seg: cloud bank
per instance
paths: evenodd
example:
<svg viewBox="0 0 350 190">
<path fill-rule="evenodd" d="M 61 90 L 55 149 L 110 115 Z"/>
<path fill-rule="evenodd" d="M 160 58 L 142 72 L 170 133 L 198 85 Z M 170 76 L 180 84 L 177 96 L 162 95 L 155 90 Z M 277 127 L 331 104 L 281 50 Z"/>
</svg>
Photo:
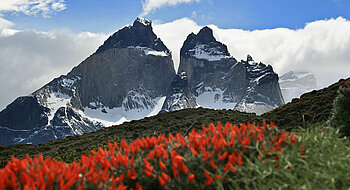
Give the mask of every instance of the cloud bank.
<svg viewBox="0 0 350 190">
<path fill-rule="evenodd" d="M 99 45 L 108 37 L 103 34 L 94 34 L 86 32 L 78 34 L 74 34 L 67 31 L 54 31 L 48 32 L 26 31 L 18 31 L 13 34 L 5 35 L 0 35 L 0 98 L 0 111 L 12 101 L 19 96 L 27 95 L 38 89 L 45 84 L 49 82 L 54 78 L 67 73 L 96 50 Z"/>
<path fill-rule="evenodd" d="M 35 15 L 40 14 L 44 17 L 49 17 L 50 14 L 56 13 L 62 11 L 66 9 L 66 6 L 64 0 L 1 0 L 0 3 L 0 13 L 8 12 L 12 12 L 21 13 L 28 15 Z"/>
<path fill-rule="evenodd" d="M 247 54 L 252 55 L 255 60 L 272 65 L 275 71 L 280 75 L 292 70 L 297 71 L 312 71 L 316 76 L 319 88 L 327 86 L 337 81 L 341 78 L 345 78 L 350 77 L 350 21 L 340 17 L 336 19 L 323 20 L 307 23 L 304 28 L 295 30 L 283 28 L 249 31 L 238 29 L 221 29 L 214 25 L 208 25 L 213 29 L 216 39 L 226 44 L 232 56 L 239 60 L 246 59 Z M 175 64 L 176 69 L 179 63 L 179 51 L 187 35 L 191 32 L 197 33 L 202 26 L 198 25 L 190 19 L 186 18 L 172 22 L 154 26 L 155 33 L 159 36 L 173 53 Z"/>
<path fill-rule="evenodd" d="M 175 6 L 179 4 L 186 3 L 198 2 L 201 0 L 141 0 L 142 6 L 143 8 L 143 12 L 139 15 L 141 16 L 145 16 L 149 14 L 151 12 L 162 7 L 171 6 Z"/>
</svg>

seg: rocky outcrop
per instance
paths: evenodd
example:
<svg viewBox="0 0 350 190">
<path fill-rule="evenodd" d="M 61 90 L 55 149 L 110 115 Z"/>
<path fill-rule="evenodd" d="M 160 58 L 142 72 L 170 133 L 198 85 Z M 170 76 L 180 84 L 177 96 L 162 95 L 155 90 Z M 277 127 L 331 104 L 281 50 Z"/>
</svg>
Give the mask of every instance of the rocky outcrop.
<svg viewBox="0 0 350 190">
<path fill-rule="evenodd" d="M 227 46 L 219 42 L 214 38 L 212 30 L 205 26 L 197 35 L 191 33 L 185 41 L 182 48 L 181 47 L 179 72 L 183 72 L 187 73 L 189 86 L 194 97 L 198 105 L 206 108 L 223 109 L 233 109 L 236 103 L 238 102 L 245 92 L 248 82 L 246 79 L 246 74 L 244 64 L 237 62 L 235 58 L 231 57 L 227 49 Z"/>
<path fill-rule="evenodd" d="M 173 83 L 172 81 L 169 91 L 160 113 L 179 110 L 189 108 L 194 108 L 198 106 L 193 98 L 189 88 L 188 83 L 187 77 L 185 72 L 183 72 L 175 76 Z"/>
<path fill-rule="evenodd" d="M 244 112 L 253 112 L 260 115 L 275 108 L 285 103 L 282 95 L 278 81 L 279 79 L 278 75 L 274 72 L 271 65 L 266 65 L 260 62 L 260 63 L 255 62 L 249 54 L 246 61 L 240 61 L 246 66 L 247 77 L 249 84 L 243 97 L 235 107 L 235 109 Z"/>
<path fill-rule="evenodd" d="M 221 109 L 235 109 L 240 111 L 251 112 L 261 114 L 274 108 L 284 103 L 278 82 L 278 75 L 273 71 L 272 66 L 254 62 L 253 58 L 249 54 L 246 61 L 237 62 L 235 58 L 231 57 L 225 44 L 219 42 L 214 38 L 212 30 L 205 26 L 197 35 L 192 33 L 187 37 L 181 50 L 179 72 L 183 72 L 187 73 L 189 86 L 194 97 L 198 105 L 206 108 Z"/>
</svg>

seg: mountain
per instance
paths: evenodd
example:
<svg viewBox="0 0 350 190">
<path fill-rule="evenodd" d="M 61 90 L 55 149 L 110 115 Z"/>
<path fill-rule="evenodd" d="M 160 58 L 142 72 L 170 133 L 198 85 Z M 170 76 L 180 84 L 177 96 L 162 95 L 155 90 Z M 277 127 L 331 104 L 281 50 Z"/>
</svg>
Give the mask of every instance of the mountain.
<svg viewBox="0 0 350 190">
<path fill-rule="evenodd" d="M 313 90 L 317 88 L 317 84 L 315 75 L 311 72 L 299 72 L 291 71 L 286 73 L 279 78 L 279 82 L 282 92 L 284 98 L 286 102 L 290 102 L 293 98 L 297 98 L 301 95 L 305 93 Z"/>
<path fill-rule="evenodd" d="M 55 79 L 38 90 L 27 96 L 18 98 L 0 112 L 0 145 L 32 143 L 36 144 L 75 135 L 80 135 L 129 120 L 135 120 L 157 114 L 161 109 L 168 92 L 169 87 L 175 76 L 174 67 L 170 51 L 153 32 L 151 23 L 148 19 L 137 18 L 132 26 L 125 27 L 111 36 L 98 48 L 96 52 L 70 71 L 67 75 L 63 75 Z"/>
<path fill-rule="evenodd" d="M 278 75 L 274 72 L 271 65 L 266 65 L 260 62 L 258 63 L 254 61 L 252 57 L 249 54 L 246 61 L 241 61 L 246 68 L 247 75 L 247 79 L 249 83 L 247 87 L 246 92 L 242 98 L 237 104 L 235 108 L 237 110 L 245 112 L 253 112 L 260 115 L 277 107 L 285 103 L 282 95 L 278 81 L 279 79 Z"/>
<path fill-rule="evenodd" d="M 278 75 L 273 71 L 272 66 L 254 62 L 249 54 L 247 60 L 239 62 L 234 58 L 229 53 L 226 45 L 217 41 L 213 35 L 213 31 L 208 27 L 203 27 L 198 34 L 191 33 L 186 39 L 180 52 L 180 60 L 179 73 L 183 72 L 187 74 L 189 87 L 194 98 L 197 104 L 202 107 L 216 109 L 235 109 L 240 111 L 251 112 L 261 114 L 283 104 L 284 102 L 278 82 Z"/>
<path fill-rule="evenodd" d="M 109 37 L 94 53 L 71 70 L 68 74 L 60 76 L 29 95 L 17 99 L 0 112 L 0 146 L 14 144 L 38 144 L 75 135 L 80 135 L 123 123 L 127 121 L 137 120 L 160 113 L 198 107 L 217 109 L 232 109 L 260 114 L 270 110 L 284 103 L 278 83 L 278 76 L 273 70 L 271 66 L 255 62 L 252 57 L 248 55 L 247 60 L 239 62 L 230 55 L 226 45 L 216 40 L 213 35 L 213 31 L 208 27 L 202 28 L 198 34 L 191 33 L 185 41 L 180 53 L 180 63 L 178 75 L 175 72 L 171 52 L 158 37 L 154 34 L 151 21 L 143 18 L 137 18 L 131 26 L 126 26 Z"/>
</svg>

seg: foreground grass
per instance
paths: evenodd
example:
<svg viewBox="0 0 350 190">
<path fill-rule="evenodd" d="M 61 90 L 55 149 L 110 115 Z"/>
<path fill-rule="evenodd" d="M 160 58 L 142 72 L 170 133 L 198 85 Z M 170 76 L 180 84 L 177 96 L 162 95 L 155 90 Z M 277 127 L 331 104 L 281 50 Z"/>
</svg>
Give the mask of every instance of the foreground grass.
<svg viewBox="0 0 350 190">
<path fill-rule="evenodd" d="M 339 132 L 332 128 L 324 125 L 320 126 L 311 126 L 307 129 L 298 129 L 293 131 L 293 133 L 299 135 L 297 138 L 305 148 L 304 157 L 298 157 L 297 150 L 294 149 L 282 155 L 279 161 L 279 168 L 275 168 L 272 164 L 268 165 L 258 160 L 255 163 L 251 162 L 246 166 L 242 172 L 242 176 L 241 180 L 246 180 L 246 188 L 249 189 L 350 189 L 350 177 L 349 173 L 350 169 L 350 143 L 349 139 L 343 138 L 339 138 Z"/>
<path fill-rule="evenodd" d="M 191 188 L 205 189 L 346 189 L 350 188 L 350 143 L 349 139 L 339 137 L 338 131 L 325 125 L 310 126 L 306 129 L 300 128 L 290 133 L 277 129 L 273 126 L 267 126 L 266 130 L 250 125 L 240 125 L 240 129 L 229 124 L 227 132 L 219 123 L 218 126 L 210 125 L 202 131 L 192 131 L 186 138 L 179 133 L 174 137 L 161 135 L 143 140 L 134 141 L 129 144 L 124 141 L 120 144 L 110 144 L 107 150 L 92 151 L 92 155 L 82 157 L 81 162 L 68 165 L 63 162 L 49 159 L 44 160 L 42 157 L 33 159 L 28 158 L 21 160 L 13 159 L 0 173 L 2 177 L 0 181 L 0 186 L 5 187 L 8 183 L 14 187 L 41 188 L 50 186 L 56 188 L 99 188 L 105 189 L 113 187 L 123 189 L 132 187 L 138 189 L 185 189 Z M 32 185 L 23 186 L 22 182 Z"/>
</svg>

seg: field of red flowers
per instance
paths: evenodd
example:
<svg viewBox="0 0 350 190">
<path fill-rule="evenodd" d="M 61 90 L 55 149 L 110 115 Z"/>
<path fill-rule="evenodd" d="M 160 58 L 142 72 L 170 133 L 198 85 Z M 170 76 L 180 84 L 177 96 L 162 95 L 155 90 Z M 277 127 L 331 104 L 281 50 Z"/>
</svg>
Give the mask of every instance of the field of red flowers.
<svg viewBox="0 0 350 190">
<path fill-rule="evenodd" d="M 291 149 L 297 149 L 299 158 L 303 158 L 305 151 L 296 137 L 291 133 L 278 130 L 273 123 L 267 125 L 264 121 L 262 126 L 251 124 L 242 124 L 238 126 L 227 123 L 223 125 L 219 122 L 216 127 L 213 123 L 199 131 L 193 130 L 185 137 L 179 133 L 174 136 L 170 134 L 137 139 L 129 144 L 123 140 L 120 144 L 114 143 L 108 143 L 109 148 L 105 150 L 100 148 L 98 152 L 92 151 L 90 155 L 83 155 L 78 163 L 74 162 L 70 164 L 54 160 L 50 158 L 44 159 L 42 155 L 32 158 L 28 156 L 24 159 L 17 159 L 13 157 L 4 169 L 0 169 L 0 189 L 132 189 L 136 190 L 143 189 L 190 189 L 194 188 L 203 189 L 224 189 L 229 188 L 233 181 L 238 179 L 247 163 L 259 160 L 263 163 L 269 164 L 276 168 L 280 168 L 279 161 L 284 154 Z M 290 170 L 292 166 L 288 166 L 285 170 Z"/>
</svg>

